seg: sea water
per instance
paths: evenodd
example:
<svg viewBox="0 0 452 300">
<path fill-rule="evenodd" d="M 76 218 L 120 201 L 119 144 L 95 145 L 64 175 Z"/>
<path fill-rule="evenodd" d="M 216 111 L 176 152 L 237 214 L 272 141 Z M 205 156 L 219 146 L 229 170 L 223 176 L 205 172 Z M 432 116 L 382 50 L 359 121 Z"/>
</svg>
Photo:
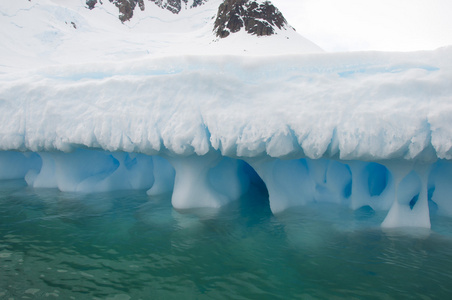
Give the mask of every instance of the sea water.
<svg viewBox="0 0 452 300">
<path fill-rule="evenodd" d="M 354 210 L 331 204 L 312 204 L 292 209 L 276 216 L 271 213 L 265 188 L 255 186 L 241 199 L 219 210 L 205 209 L 178 211 L 172 208 L 169 195 L 162 197 L 148 197 L 144 191 L 130 191 L 83 195 L 61 192 L 55 189 L 31 189 L 22 181 L 0 182 L 0 299 L 353 299 L 452 299 L 452 219 L 432 215 L 432 230 L 382 230 L 379 225 L 385 216 L 385 212 L 373 211 L 369 206 Z"/>
</svg>

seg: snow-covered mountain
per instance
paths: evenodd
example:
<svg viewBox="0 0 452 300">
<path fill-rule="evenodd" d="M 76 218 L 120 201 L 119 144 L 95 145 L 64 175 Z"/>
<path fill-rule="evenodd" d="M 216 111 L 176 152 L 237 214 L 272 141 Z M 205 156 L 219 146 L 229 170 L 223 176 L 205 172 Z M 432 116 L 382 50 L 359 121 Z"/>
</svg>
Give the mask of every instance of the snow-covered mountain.
<svg viewBox="0 0 452 300">
<path fill-rule="evenodd" d="M 229 54 L 254 55 L 291 54 L 322 51 L 319 47 L 301 36 L 287 24 L 281 14 L 268 2 L 251 0 L 247 1 L 214 0 L 204 1 L 166 0 L 162 1 L 136 0 L 93 1 L 77 0 L 27 0 L 9 1 L 1 0 L 0 7 L 2 22 L 0 52 L 0 73 L 54 64 L 112 61 L 160 56 L 187 54 L 208 55 Z M 234 18 L 245 24 L 243 29 L 232 26 Z M 234 33 L 226 38 L 224 33 L 230 26 Z M 241 11 L 244 15 L 227 13 L 228 9 Z M 272 36 L 258 36 L 265 32 Z"/>
<path fill-rule="evenodd" d="M 278 10 L 270 1 L 254 0 L 224 0 L 218 7 L 218 12 L 215 18 L 215 31 L 216 35 L 223 38 L 228 36 L 231 33 L 238 32 L 243 27 L 245 27 L 246 32 L 260 36 L 275 34 L 275 28 L 282 29 L 287 27 L 287 22 Z M 146 11 L 146 3 L 151 3 L 174 14 L 178 14 L 183 10 L 192 9 L 202 5 L 209 0 L 149 0 L 145 3 L 144 0 L 107 0 L 115 4 L 119 10 L 119 19 L 124 22 L 133 18 L 134 11 L 138 6 L 141 11 Z M 91 0 L 87 0 L 86 3 L 89 9 L 93 9 L 98 5 L 103 5 L 103 1 Z"/>
</svg>

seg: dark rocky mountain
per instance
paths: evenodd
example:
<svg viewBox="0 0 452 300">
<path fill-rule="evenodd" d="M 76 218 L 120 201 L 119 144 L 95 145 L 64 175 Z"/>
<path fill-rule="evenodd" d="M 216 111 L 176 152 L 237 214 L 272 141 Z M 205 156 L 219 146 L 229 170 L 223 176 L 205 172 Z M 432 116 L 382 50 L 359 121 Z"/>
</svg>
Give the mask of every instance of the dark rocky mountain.
<svg viewBox="0 0 452 300">
<path fill-rule="evenodd" d="M 137 3 L 141 10 L 144 10 L 145 8 L 143 0 L 107 0 L 109 1 L 117 6 L 119 10 L 119 19 L 123 22 L 124 22 L 131 19 L 133 15 L 134 10 L 137 5 Z M 89 9 L 94 9 L 96 5 L 97 3 L 98 5 L 98 0 L 87 0 L 86 3 Z M 102 4 L 102 0 L 99 0 L 99 4 Z"/>
<path fill-rule="evenodd" d="M 119 10 L 119 19 L 123 22 L 130 20 L 133 16 L 133 12 L 137 5 L 141 10 L 145 10 L 145 5 L 144 0 L 107 0 L 109 1 L 117 6 Z M 184 5 L 187 7 L 189 0 L 148 0 L 145 2 L 152 2 L 156 5 L 164 9 L 166 9 L 175 14 L 179 13 Z M 86 0 L 86 4 L 90 10 L 91 9 L 95 8 L 96 4 L 102 4 L 102 0 Z M 209 0 L 194 0 L 190 7 L 190 9 L 201 5 Z"/>
<path fill-rule="evenodd" d="M 287 24 L 286 20 L 276 7 L 268 1 L 260 2 L 253 0 L 225 0 L 219 7 L 214 29 L 216 35 L 221 38 L 225 38 L 232 33 L 238 32 L 244 27 L 247 33 L 259 36 L 271 35 L 275 33 L 275 26 L 279 29 L 285 28 Z"/>
<path fill-rule="evenodd" d="M 254 0 L 224 0 L 222 4 L 219 6 L 214 25 L 214 32 L 217 37 L 224 38 L 231 34 L 239 31 L 243 28 L 249 34 L 260 36 L 266 36 L 274 34 L 276 28 L 281 29 L 285 28 L 288 24 L 281 13 L 270 1 Z M 189 8 L 199 7 L 209 0 L 147 0 L 146 2 L 151 2 L 156 5 L 177 15 L 185 5 L 187 8 L 189 1 L 191 4 Z M 134 11 L 137 5 L 141 10 L 145 10 L 145 4 L 145 0 L 103 0 L 109 1 L 117 6 L 119 10 L 119 19 L 123 22 L 130 20 L 133 16 Z M 102 4 L 102 0 L 87 0 L 86 3 L 89 9 L 94 9 L 97 3 Z"/>
</svg>

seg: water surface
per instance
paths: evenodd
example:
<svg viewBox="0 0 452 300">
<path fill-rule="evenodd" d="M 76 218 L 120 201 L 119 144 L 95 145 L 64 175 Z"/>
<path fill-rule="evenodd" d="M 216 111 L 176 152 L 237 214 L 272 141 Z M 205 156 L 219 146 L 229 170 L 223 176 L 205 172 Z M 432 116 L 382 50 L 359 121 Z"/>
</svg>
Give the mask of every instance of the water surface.
<svg viewBox="0 0 452 300">
<path fill-rule="evenodd" d="M 203 209 L 188 211 L 176 211 L 171 207 L 169 197 L 150 198 L 143 190 L 85 195 L 60 192 L 54 189 L 31 189 L 21 181 L 8 181 L 0 183 L 0 299 L 269 299 L 452 299 L 452 221 L 448 218 L 432 215 L 432 230 L 397 230 L 383 231 L 379 226 L 385 215 L 365 207 L 355 211 L 337 205 L 315 204 L 293 209 L 275 216 L 270 213 L 266 191 L 254 188 L 240 200 L 219 210 Z"/>
</svg>

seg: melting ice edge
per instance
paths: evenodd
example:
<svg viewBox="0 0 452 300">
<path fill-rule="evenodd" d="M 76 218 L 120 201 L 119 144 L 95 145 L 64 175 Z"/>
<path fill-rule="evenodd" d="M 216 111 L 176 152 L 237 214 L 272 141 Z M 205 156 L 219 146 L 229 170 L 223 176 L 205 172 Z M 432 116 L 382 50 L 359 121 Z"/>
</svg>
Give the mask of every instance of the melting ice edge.
<svg viewBox="0 0 452 300">
<path fill-rule="evenodd" d="M 430 227 L 429 206 L 444 215 L 452 216 L 452 164 L 452 48 L 444 48 L 436 51 L 408 53 L 357 53 L 301 55 L 265 57 L 214 56 L 207 57 L 191 56 L 168 57 L 112 64 L 99 64 L 52 67 L 0 76 L 0 179 L 24 178 L 30 186 L 58 188 L 63 191 L 94 192 L 122 189 L 147 189 L 150 195 L 172 192 L 172 205 L 177 208 L 219 207 L 240 197 L 248 188 L 250 180 L 249 165 L 255 170 L 268 189 L 271 209 L 275 213 L 313 201 L 341 203 L 355 209 L 367 205 L 376 210 L 388 210 L 382 227 Z"/>
</svg>

